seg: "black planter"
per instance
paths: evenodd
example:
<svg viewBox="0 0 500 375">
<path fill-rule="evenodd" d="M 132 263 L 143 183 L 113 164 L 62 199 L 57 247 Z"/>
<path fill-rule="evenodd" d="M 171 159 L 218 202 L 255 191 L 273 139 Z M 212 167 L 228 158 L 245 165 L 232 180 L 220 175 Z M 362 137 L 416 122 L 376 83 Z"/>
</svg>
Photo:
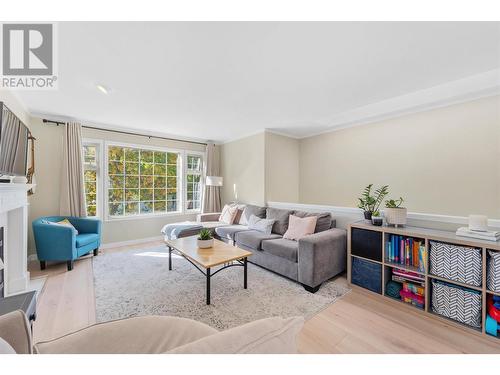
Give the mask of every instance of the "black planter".
<svg viewBox="0 0 500 375">
<path fill-rule="evenodd" d="M 367 220 L 371 220 L 372 216 L 372 212 L 370 211 L 364 211 L 364 218 Z"/>
</svg>

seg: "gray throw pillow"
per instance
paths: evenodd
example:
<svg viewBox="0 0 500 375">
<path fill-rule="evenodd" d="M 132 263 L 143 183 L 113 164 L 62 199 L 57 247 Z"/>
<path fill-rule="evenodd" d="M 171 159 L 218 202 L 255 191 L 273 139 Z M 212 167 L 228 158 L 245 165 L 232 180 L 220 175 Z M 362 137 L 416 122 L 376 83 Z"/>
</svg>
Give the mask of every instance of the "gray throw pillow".
<svg viewBox="0 0 500 375">
<path fill-rule="evenodd" d="M 283 235 L 287 231 L 289 223 L 289 216 L 294 213 L 292 210 L 288 210 L 272 208 L 268 207 L 266 211 L 266 219 L 271 219 L 275 220 L 272 232 L 278 234 Z"/>
<path fill-rule="evenodd" d="M 239 221 L 239 224 L 244 225 L 248 225 L 248 221 L 251 216 L 254 215 L 258 217 L 259 218 L 265 218 L 266 214 L 266 209 L 267 208 L 258 206 L 252 205 L 246 205 L 244 208 Z"/>
<path fill-rule="evenodd" d="M 318 213 L 312 212 L 296 211 L 295 210 L 294 215 L 299 217 L 302 218 L 306 217 L 315 216 L 317 217 L 317 220 L 315 229 L 315 233 L 325 231 L 331 228 L 332 221 L 331 214 L 328 212 Z"/>
<path fill-rule="evenodd" d="M 271 234 L 274 222 L 274 220 L 270 219 L 262 219 L 254 215 L 251 215 L 248 221 L 248 228 L 251 229 L 264 233 L 268 235 Z"/>
</svg>

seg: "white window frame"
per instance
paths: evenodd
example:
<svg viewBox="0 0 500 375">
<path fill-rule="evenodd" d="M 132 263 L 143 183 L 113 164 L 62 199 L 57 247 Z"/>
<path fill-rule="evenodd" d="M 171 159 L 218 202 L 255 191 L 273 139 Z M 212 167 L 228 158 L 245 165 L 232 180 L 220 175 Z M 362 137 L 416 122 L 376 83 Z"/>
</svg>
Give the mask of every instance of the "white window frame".
<svg viewBox="0 0 500 375">
<path fill-rule="evenodd" d="M 185 151 L 185 157 L 184 155 L 185 160 L 183 174 L 186 181 L 186 187 L 183 192 L 184 199 L 183 204 L 184 211 L 187 213 L 201 213 L 203 204 L 203 198 L 205 187 L 205 158 L 206 160 L 205 152 L 195 151 Z M 190 156 L 197 156 L 201 157 L 200 183 L 200 209 L 188 209 L 187 206 L 187 157 Z"/>
<path fill-rule="evenodd" d="M 103 201 L 103 216 L 105 221 L 119 221 L 141 219 L 149 219 L 163 217 L 182 216 L 180 215 L 191 214 L 202 211 L 200 206 L 200 210 L 186 210 L 186 204 L 187 190 L 185 181 L 187 168 L 187 155 L 194 155 L 202 157 L 202 166 L 204 165 L 205 159 L 205 155 L 203 152 L 180 149 L 165 147 L 113 141 L 104 141 L 103 152 L 103 161 L 104 167 L 101 169 L 104 171 L 103 178 L 103 194 L 101 194 Z M 180 156 L 180 173 L 177 179 L 178 183 L 179 199 L 179 210 L 175 212 L 155 213 L 141 214 L 125 216 L 113 216 L 109 215 L 108 188 L 109 188 L 108 173 L 109 164 L 108 159 L 109 154 L 108 150 L 110 146 L 124 147 L 163 152 L 178 153 Z M 204 181 L 202 181 L 202 193 L 204 189 Z"/>
<path fill-rule="evenodd" d="M 105 175 L 103 175 L 103 152 L 104 148 L 103 145 L 103 141 L 99 139 L 85 138 L 81 141 L 83 146 L 95 146 L 97 151 L 96 156 L 97 160 L 96 167 L 96 204 L 97 204 L 95 217 L 103 219 L 103 211 L 104 205 L 103 199 L 104 193 L 103 182 L 105 178 Z M 82 159 L 83 157 L 83 152 L 84 152 L 82 147 Z"/>
</svg>

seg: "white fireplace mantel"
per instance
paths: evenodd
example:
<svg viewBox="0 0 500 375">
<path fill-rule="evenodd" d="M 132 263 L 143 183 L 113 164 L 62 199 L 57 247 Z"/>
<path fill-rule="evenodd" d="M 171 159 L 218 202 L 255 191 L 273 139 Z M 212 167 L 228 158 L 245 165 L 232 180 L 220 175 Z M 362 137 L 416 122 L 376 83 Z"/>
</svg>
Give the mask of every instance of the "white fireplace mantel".
<svg viewBox="0 0 500 375">
<path fill-rule="evenodd" d="M 0 183 L 0 227 L 4 227 L 4 292 L 5 296 L 16 294 L 26 291 L 28 288 L 30 278 L 27 268 L 27 248 L 28 226 L 28 207 L 27 192 L 35 186 L 28 184 L 4 183 Z"/>
</svg>

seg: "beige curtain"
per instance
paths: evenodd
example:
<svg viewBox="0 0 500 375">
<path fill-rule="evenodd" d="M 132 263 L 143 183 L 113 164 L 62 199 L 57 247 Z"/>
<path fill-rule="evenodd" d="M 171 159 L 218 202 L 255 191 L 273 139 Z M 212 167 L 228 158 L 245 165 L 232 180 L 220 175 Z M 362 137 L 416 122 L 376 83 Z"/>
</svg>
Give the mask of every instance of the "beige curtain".
<svg viewBox="0 0 500 375">
<path fill-rule="evenodd" d="M 86 212 L 84 186 L 83 155 L 81 129 L 81 124 L 77 123 L 67 123 L 64 130 L 63 151 L 60 204 L 60 214 L 66 216 L 86 217 Z"/>
<path fill-rule="evenodd" d="M 18 118 L 8 110 L 5 107 L 2 112 L 2 117 L 1 132 L 2 132 L 0 144 L 0 171 L 7 173 L 14 171 L 17 158 L 18 147 L 21 133 L 21 124 Z"/>
<path fill-rule="evenodd" d="M 203 213 L 217 212 L 221 212 L 220 187 L 212 186 L 205 186 L 203 197 Z M 214 144 L 209 142 L 206 147 L 206 161 L 205 176 L 220 176 L 220 160 L 219 147 Z"/>
</svg>

